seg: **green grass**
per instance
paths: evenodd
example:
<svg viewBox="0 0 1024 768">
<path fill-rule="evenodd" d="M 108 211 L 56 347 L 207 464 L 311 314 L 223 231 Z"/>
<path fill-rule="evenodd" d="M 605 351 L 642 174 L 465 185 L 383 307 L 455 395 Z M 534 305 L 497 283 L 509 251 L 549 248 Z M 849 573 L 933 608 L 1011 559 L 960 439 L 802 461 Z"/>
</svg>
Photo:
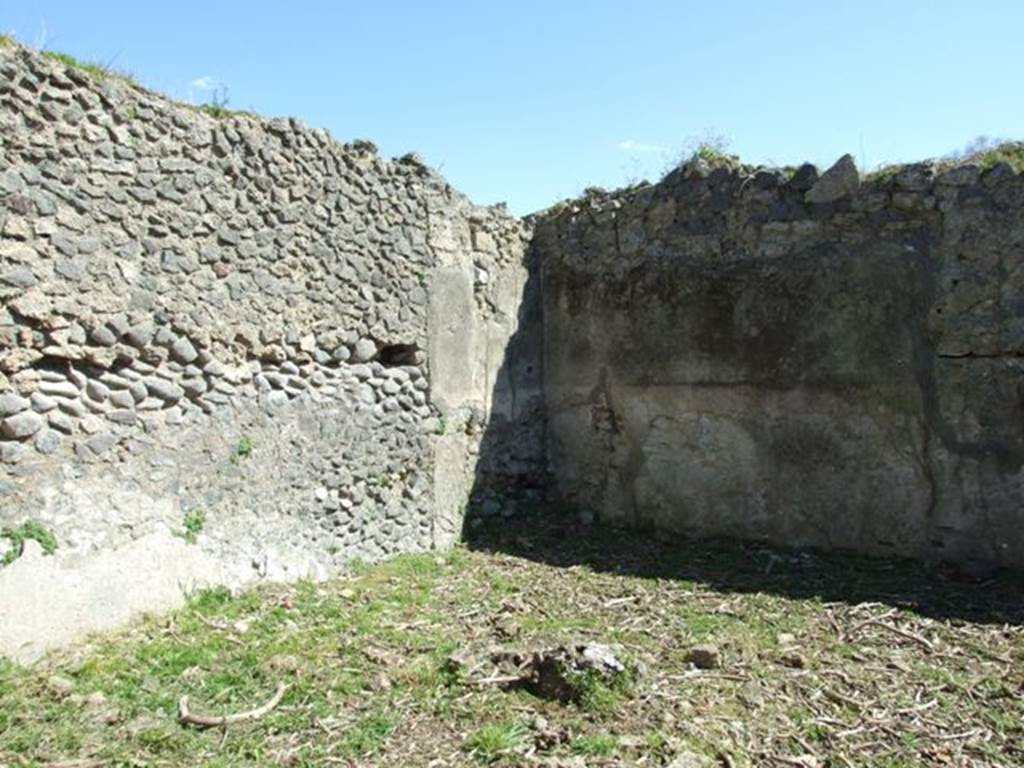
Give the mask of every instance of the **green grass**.
<svg viewBox="0 0 1024 768">
<path fill-rule="evenodd" d="M 242 436 L 233 450 L 229 459 L 232 464 L 236 465 L 242 460 L 250 457 L 255 449 L 255 445 L 251 438 L 247 436 Z"/>
<path fill-rule="evenodd" d="M 700 160 L 707 164 L 711 169 L 724 168 L 734 169 L 740 166 L 739 156 L 727 153 L 721 143 L 704 141 L 698 144 L 689 157 L 689 161 Z"/>
<path fill-rule="evenodd" d="M 1018 173 L 1024 172 L 1024 142 L 1006 142 L 996 147 L 982 151 L 966 159 L 971 162 L 975 163 L 980 166 L 982 170 L 987 170 L 1002 162 L 1007 164 Z"/>
<path fill-rule="evenodd" d="M 7 565 L 20 557 L 25 541 L 31 540 L 38 541 L 45 555 L 52 555 L 59 543 L 53 533 L 36 520 L 27 520 L 15 527 L 6 527 L 0 530 L 0 538 L 7 538 L 13 547 L 0 560 L 0 565 Z"/>
<path fill-rule="evenodd" d="M 14 46 L 14 40 L 11 36 L 4 34 L 0 34 L 0 48 L 5 48 Z"/>
<path fill-rule="evenodd" d="M 608 757 L 614 754 L 618 746 L 618 741 L 615 736 L 608 734 L 594 734 L 577 737 L 571 744 L 571 751 L 576 755 L 600 757 Z"/>
<path fill-rule="evenodd" d="M 196 107 L 197 110 L 216 119 L 222 119 L 234 116 L 237 112 L 219 104 L 213 103 L 204 103 Z"/>
<path fill-rule="evenodd" d="M 756 546 L 654 541 L 642 535 L 595 527 L 586 533 L 528 514 L 519 528 L 502 519 L 486 524 L 470 549 L 398 557 L 380 564 L 354 564 L 349 577 L 322 584 L 269 585 L 236 594 L 223 587 L 197 591 L 182 609 L 104 634 L 28 668 L 0 660 L 0 764 L 38 766 L 90 759 L 109 766 L 206 765 L 228 768 L 264 765 L 443 765 L 458 768 L 550 761 L 666 765 L 682 750 L 728 756 L 737 767 L 767 764 L 766 743 L 774 756 L 792 758 L 812 750 L 821 764 L 919 764 L 926 749 L 951 750 L 949 764 L 1015 764 L 1024 707 L 1018 693 L 1024 645 L 1014 604 L 1022 585 L 1011 576 L 963 593 L 920 566 L 838 556 L 793 556 Z M 612 681 L 584 675 L 580 702 L 561 703 L 484 681 L 498 671 L 491 650 L 553 648 L 581 639 L 618 645 L 633 674 Z M 279 706 L 257 722 L 202 732 L 176 722 L 177 701 L 186 694 L 195 713 L 225 714 L 257 707 L 283 682 L 289 687 Z M 855 728 L 862 714 L 841 698 L 895 710 L 936 700 L 922 716 L 893 717 L 891 731 Z M 893 601 L 914 604 L 886 620 L 929 638 L 937 654 L 863 621 L 888 610 Z M 685 661 L 693 644 L 715 644 L 723 661 L 719 670 L 695 671 Z M 788 633 L 810 663 L 801 670 L 780 663 L 779 633 Z M 936 605 L 992 612 L 988 620 L 944 619 Z M 982 728 L 969 755 L 944 735 Z"/>
<path fill-rule="evenodd" d="M 195 544 L 199 533 L 203 530 L 206 520 L 206 515 L 204 511 L 199 509 L 187 510 L 183 518 L 183 529 L 179 534 L 188 544 Z"/>
<path fill-rule="evenodd" d="M 91 61 L 81 61 L 68 54 L 52 51 L 43 51 L 42 55 L 47 58 L 60 63 L 69 68 L 82 72 L 99 81 L 103 80 L 111 76 L 116 76 L 121 79 L 132 81 L 131 75 L 114 71 L 110 66 Z"/>
<path fill-rule="evenodd" d="M 473 756 L 485 763 L 493 763 L 503 759 L 507 761 L 514 759 L 515 754 L 524 747 L 526 732 L 523 726 L 517 720 L 499 723 L 494 723 L 483 726 L 470 734 L 465 743 L 465 749 Z"/>
</svg>

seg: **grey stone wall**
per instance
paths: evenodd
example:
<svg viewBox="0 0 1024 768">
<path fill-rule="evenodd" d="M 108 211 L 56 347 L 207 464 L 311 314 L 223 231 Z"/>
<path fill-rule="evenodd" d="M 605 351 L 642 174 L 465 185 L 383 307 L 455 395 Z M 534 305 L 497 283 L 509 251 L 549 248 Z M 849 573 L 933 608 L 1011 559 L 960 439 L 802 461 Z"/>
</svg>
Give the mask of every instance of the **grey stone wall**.
<svg viewBox="0 0 1024 768">
<path fill-rule="evenodd" d="M 218 119 L 111 77 L 101 81 L 15 45 L 0 52 L 0 526 L 35 518 L 57 533 L 60 556 L 79 563 L 150 537 L 174 538 L 191 512 L 206 516 L 196 547 L 215 563 L 208 581 L 321 576 L 354 557 L 367 559 L 449 543 L 460 528 L 466 491 L 474 480 L 483 424 L 492 409 L 493 374 L 486 369 L 514 331 L 525 272 L 526 227 L 499 209 L 473 206 L 414 156 L 384 161 L 366 141 L 345 145 L 295 122 L 235 114 Z M 2 625 L 24 627 L 8 644 L 33 633 L 31 618 L 5 602 Z M 438 342 L 448 327 L 481 343 L 446 353 Z M 444 287 L 455 283 L 462 292 L 454 303 Z"/>
<path fill-rule="evenodd" d="M 583 200 L 540 217 L 534 243 L 542 268 L 548 445 L 551 468 L 562 493 L 605 518 L 690 532 L 923 557 L 1024 564 L 1024 405 L 1024 179 L 1005 164 L 993 167 L 916 165 L 862 184 L 849 157 L 823 176 L 807 165 L 790 177 L 779 171 L 742 168 L 712 170 L 698 161 L 682 167 L 659 184 Z"/>
</svg>

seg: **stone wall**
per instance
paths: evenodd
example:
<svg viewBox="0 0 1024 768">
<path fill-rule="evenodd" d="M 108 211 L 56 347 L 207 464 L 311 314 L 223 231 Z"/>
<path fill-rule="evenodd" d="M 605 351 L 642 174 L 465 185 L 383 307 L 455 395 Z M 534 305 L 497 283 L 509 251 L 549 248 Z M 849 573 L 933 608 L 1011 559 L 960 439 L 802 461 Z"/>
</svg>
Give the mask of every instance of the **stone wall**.
<svg viewBox="0 0 1024 768">
<path fill-rule="evenodd" d="M 489 367 L 515 330 L 525 272 L 526 227 L 497 208 L 474 207 L 413 156 L 386 162 L 367 141 L 343 145 L 292 120 L 265 120 L 242 114 L 214 117 L 109 76 L 101 80 L 17 46 L 0 51 L 0 527 L 35 518 L 57 534 L 59 553 L 44 566 L 28 557 L 0 571 L 0 650 L 30 641 L 28 654 L 67 634 L 106 623 L 103 590 L 139 595 L 137 607 L 152 608 L 180 599 L 180 586 L 325 575 L 352 558 L 368 559 L 450 543 L 460 530 L 465 494 L 474 482 L 483 424 L 490 416 L 495 374 Z M 21 595 L 59 589 L 68 573 L 78 593 L 47 606 L 26 604 Z M 453 328 L 471 347 L 444 345 Z M 186 520 L 201 520 L 199 536 L 186 535 Z"/>
<path fill-rule="evenodd" d="M 932 558 L 1024 564 L 1024 258 L 1024 178 L 1008 167 L 915 165 L 862 184 L 848 156 L 821 178 L 811 165 L 794 173 L 689 163 L 657 185 L 595 196 L 541 216 L 534 243 L 542 268 L 549 463 L 562 493 L 603 518 L 688 532 Z"/>
</svg>

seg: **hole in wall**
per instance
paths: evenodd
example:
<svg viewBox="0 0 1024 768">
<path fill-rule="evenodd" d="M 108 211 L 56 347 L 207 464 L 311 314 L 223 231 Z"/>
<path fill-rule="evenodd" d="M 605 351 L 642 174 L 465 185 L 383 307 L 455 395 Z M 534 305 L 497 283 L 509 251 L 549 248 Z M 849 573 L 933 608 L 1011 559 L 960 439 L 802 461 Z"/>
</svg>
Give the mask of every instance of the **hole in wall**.
<svg viewBox="0 0 1024 768">
<path fill-rule="evenodd" d="M 419 349 L 416 344 L 392 344 L 381 347 L 378 353 L 377 359 L 383 366 L 397 366 L 416 365 Z"/>
</svg>

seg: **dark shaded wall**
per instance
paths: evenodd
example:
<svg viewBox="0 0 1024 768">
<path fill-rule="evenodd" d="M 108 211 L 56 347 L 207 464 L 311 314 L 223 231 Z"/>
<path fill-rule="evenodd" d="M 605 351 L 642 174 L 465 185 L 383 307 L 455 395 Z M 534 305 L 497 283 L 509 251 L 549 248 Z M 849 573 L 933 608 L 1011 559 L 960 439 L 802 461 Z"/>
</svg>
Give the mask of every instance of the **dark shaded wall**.
<svg viewBox="0 0 1024 768">
<path fill-rule="evenodd" d="M 603 518 L 703 535 L 719 535 L 892 554 L 1024 564 L 1022 377 L 1024 357 L 1024 179 L 1002 164 L 994 168 L 910 166 L 892 176 L 860 184 L 849 164 L 821 178 L 809 166 L 788 177 L 777 171 L 714 169 L 696 163 L 678 170 L 659 184 L 586 200 L 540 217 L 534 240 L 543 289 L 548 461 L 562 494 Z"/>
</svg>

